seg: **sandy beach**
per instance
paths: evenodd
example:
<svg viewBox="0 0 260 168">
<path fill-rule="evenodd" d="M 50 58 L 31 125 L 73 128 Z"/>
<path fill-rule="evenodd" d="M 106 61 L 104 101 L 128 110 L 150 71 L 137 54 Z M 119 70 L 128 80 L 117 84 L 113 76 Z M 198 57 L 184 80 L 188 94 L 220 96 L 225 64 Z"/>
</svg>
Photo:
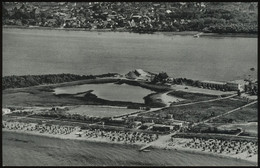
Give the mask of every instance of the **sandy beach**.
<svg viewBox="0 0 260 168">
<path fill-rule="evenodd" d="M 145 145 L 151 141 L 153 141 L 156 139 L 156 135 L 152 135 L 140 133 L 135 132 L 135 133 L 126 132 L 118 131 L 103 131 L 99 129 L 82 129 L 79 127 L 66 126 L 52 125 L 38 125 L 34 123 L 9 122 L 3 121 L 4 128 L 2 128 L 3 131 L 19 133 L 23 133 L 33 135 L 44 136 L 52 138 L 66 139 L 69 140 L 78 140 L 94 142 L 99 142 L 115 144 L 120 144 L 141 145 Z"/>
<path fill-rule="evenodd" d="M 112 144 L 124 144 L 137 146 L 141 147 L 147 145 L 150 141 L 138 141 L 130 142 L 132 141 L 121 140 L 121 135 L 114 135 L 120 133 L 115 133 L 111 132 L 111 136 L 97 136 L 104 132 L 99 130 L 91 131 L 86 130 L 82 130 L 78 127 L 71 127 L 67 133 L 63 134 L 60 130 L 57 134 L 56 132 L 52 133 L 46 131 L 32 130 L 30 124 L 24 125 L 15 121 L 11 126 L 19 124 L 23 126 L 18 126 L 18 129 L 8 128 L 2 128 L 2 131 L 14 133 L 23 133 L 29 135 L 34 135 L 52 138 L 56 138 L 66 140 L 78 140 L 83 141 L 103 143 Z M 243 160 L 251 162 L 253 164 L 257 164 L 257 154 L 250 157 L 245 153 L 247 152 L 237 154 L 233 153 L 225 154 L 227 153 L 219 153 L 215 152 L 203 151 L 200 149 L 189 148 L 184 146 L 185 144 L 190 143 L 192 139 L 176 138 L 171 139 L 173 140 L 166 140 L 164 137 L 163 140 L 157 141 L 151 140 L 152 146 L 153 147 L 161 149 L 168 149 L 174 151 L 176 150 L 181 151 L 189 152 L 194 154 L 196 153 L 216 156 L 220 157 L 231 158 L 239 160 Z M 61 126 L 59 129 L 63 129 Z M 153 141 L 156 142 L 157 143 L 153 143 Z M 119 139 L 120 136 L 120 141 Z"/>
<path fill-rule="evenodd" d="M 191 142 L 191 139 L 179 138 L 174 138 L 172 142 L 167 142 L 164 144 L 159 145 L 157 146 L 161 148 L 163 147 L 167 149 L 175 150 L 179 150 L 186 151 L 194 153 L 199 153 L 211 155 L 225 157 L 229 158 L 233 158 L 242 160 L 246 160 L 256 164 L 258 164 L 258 156 L 257 154 L 252 156 L 253 157 L 247 157 L 249 156 L 245 152 L 237 154 L 233 153 L 228 154 L 224 153 L 216 153 L 208 151 L 207 150 L 203 151 L 200 149 L 196 149 L 192 148 L 184 147 L 184 144 Z"/>
<path fill-rule="evenodd" d="M 98 143 L 84 140 L 63 139 L 44 136 L 40 136 L 29 133 L 29 134 L 18 131 L 19 132 L 9 131 L 3 131 L 3 165 L 10 166 L 78 166 L 100 166 L 104 165 L 117 166 L 142 165 L 151 166 L 149 165 L 158 166 L 253 166 L 256 164 L 246 161 L 240 160 L 197 153 L 193 153 L 179 150 L 178 151 L 172 150 L 165 150 L 154 148 L 149 152 L 139 152 L 140 145 L 128 145 L 105 143 Z"/>
</svg>

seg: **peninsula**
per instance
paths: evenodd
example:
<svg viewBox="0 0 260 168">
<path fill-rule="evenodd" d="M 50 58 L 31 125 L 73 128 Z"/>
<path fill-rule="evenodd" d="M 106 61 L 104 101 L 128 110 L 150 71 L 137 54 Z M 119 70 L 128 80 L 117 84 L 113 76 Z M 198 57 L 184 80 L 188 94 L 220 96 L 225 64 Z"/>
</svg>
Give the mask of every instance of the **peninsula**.
<svg viewBox="0 0 260 168">
<path fill-rule="evenodd" d="M 84 76 L 67 74 L 47 75 L 17 76 L 3 77 L 3 101 L 2 116 L 3 120 L 2 131 L 30 134 L 64 139 L 83 140 L 97 142 L 136 145 L 140 146 L 140 151 L 148 152 L 154 148 L 204 153 L 224 157 L 229 157 L 246 160 L 253 164 L 257 164 L 258 145 L 257 140 L 257 95 L 258 89 L 256 80 L 240 80 L 223 82 L 215 81 L 198 81 L 190 79 L 169 77 L 166 72 L 153 73 L 140 69 L 136 69 L 124 75 L 114 73 L 92 76 Z M 129 97 L 136 97 L 132 100 L 138 100 L 137 96 L 141 96 L 141 102 L 130 101 Z M 9 83 L 15 78 L 17 82 L 12 87 Z M 106 98 L 105 93 L 113 96 Z M 119 90 L 125 94 L 116 94 Z"/>
</svg>

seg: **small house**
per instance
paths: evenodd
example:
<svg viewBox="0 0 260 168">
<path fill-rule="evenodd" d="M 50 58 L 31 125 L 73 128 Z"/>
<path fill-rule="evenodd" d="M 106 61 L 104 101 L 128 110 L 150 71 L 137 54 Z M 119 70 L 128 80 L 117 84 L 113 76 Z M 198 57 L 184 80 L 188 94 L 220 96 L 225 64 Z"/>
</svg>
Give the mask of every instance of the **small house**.
<svg viewBox="0 0 260 168">
<path fill-rule="evenodd" d="M 11 110 L 7 108 L 2 108 L 2 115 L 9 114 L 11 113 Z"/>
<path fill-rule="evenodd" d="M 153 131 L 166 132 L 170 131 L 174 129 L 174 126 L 166 125 L 158 124 L 154 124 L 156 125 L 153 125 L 152 129 Z"/>
</svg>

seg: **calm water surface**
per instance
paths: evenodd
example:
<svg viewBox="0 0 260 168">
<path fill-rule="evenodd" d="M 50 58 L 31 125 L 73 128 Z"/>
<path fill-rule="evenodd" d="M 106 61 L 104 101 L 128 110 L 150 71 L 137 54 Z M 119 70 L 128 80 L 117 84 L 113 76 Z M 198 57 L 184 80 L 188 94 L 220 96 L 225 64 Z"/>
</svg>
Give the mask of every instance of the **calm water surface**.
<svg viewBox="0 0 260 168">
<path fill-rule="evenodd" d="M 123 101 L 140 103 L 144 103 L 144 101 L 143 97 L 147 96 L 148 94 L 155 93 L 153 91 L 136 86 L 133 86 L 125 84 L 117 85 L 119 84 L 110 83 L 106 83 L 108 84 L 88 84 L 72 86 L 55 88 L 54 90 L 56 94 L 74 94 L 91 90 L 93 90 L 92 94 L 94 94 L 100 98 L 108 100 L 117 101 Z"/>
<path fill-rule="evenodd" d="M 133 69 L 141 68 L 152 72 L 156 72 L 166 71 L 170 76 L 177 77 L 183 77 L 197 79 L 218 80 L 220 81 L 238 78 L 249 72 L 250 67 L 257 68 L 257 38 L 225 37 L 208 37 L 194 38 L 191 36 L 166 36 L 161 34 L 143 35 L 124 32 L 93 32 L 49 30 L 9 29 L 3 29 L 3 75 L 47 74 L 52 73 L 96 74 L 100 74 L 110 72 L 116 72 L 124 74 Z"/>
</svg>

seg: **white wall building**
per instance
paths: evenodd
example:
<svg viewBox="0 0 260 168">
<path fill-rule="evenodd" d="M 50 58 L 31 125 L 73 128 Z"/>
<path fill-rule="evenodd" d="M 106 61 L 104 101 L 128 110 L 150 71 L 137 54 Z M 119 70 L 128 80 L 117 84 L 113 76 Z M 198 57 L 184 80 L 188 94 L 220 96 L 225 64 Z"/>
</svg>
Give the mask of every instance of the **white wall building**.
<svg viewBox="0 0 260 168">
<path fill-rule="evenodd" d="M 7 108 L 2 108 L 2 115 L 8 114 L 11 113 L 11 110 Z"/>
<path fill-rule="evenodd" d="M 227 82 L 227 84 L 226 85 L 229 90 L 235 91 L 239 90 L 240 91 L 244 91 L 245 90 L 245 86 L 247 82 L 243 80 L 236 80 L 232 81 Z"/>
</svg>

